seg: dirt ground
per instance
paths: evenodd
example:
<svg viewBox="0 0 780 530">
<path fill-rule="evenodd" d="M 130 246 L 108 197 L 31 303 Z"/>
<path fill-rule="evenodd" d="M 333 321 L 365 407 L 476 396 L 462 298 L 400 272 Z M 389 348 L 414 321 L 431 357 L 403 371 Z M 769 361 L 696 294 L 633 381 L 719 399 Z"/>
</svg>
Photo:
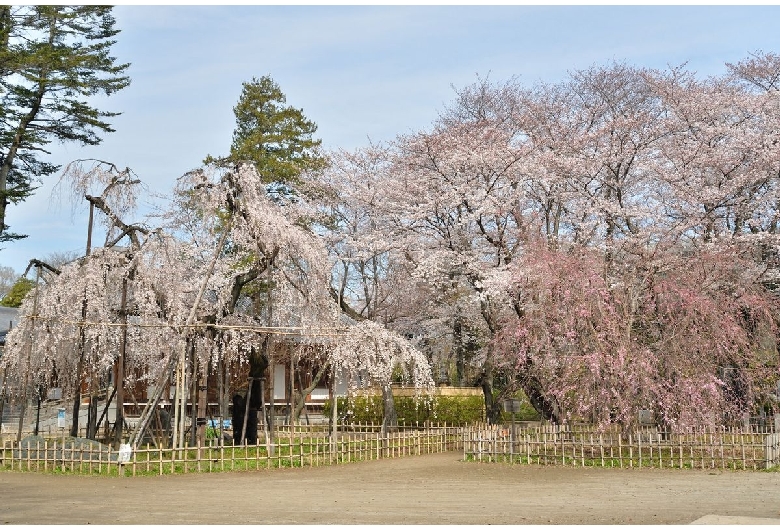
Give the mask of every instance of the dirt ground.
<svg viewBox="0 0 780 530">
<path fill-rule="evenodd" d="M 775 518 L 780 525 L 780 473 L 721 471 L 547 467 L 462 462 L 460 453 L 448 453 L 314 468 L 265 470 L 254 472 L 124 478 L 63 476 L 15 472 L 0 472 L 0 522 L 14 524 L 436 524 L 688 524 L 706 515 Z"/>
</svg>

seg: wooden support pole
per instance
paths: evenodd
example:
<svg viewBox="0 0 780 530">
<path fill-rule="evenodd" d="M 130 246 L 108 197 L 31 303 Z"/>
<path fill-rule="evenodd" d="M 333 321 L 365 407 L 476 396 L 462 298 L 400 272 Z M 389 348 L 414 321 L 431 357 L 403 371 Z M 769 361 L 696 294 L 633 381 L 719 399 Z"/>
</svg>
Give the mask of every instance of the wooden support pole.
<svg viewBox="0 0 780 530">
<path fill-rule="evenodd" d="M 114 443 L 117 447 L 121 444 L 123 436 L 124 418 L 124 374 L 127 337 L 127 295 L 128 279 L 124 276 L 122 287 L 121 306 L 120 310 L 123 321 L 123 325 L 120 345 L 119 356 L 117 360 L 117 377 L 115 383 L 115 389 L 117 397 L 116 406 Z"/>
<path fill-rule="evenodd" d="M 288 348 L 287 350 L 289 354 L 289 384 L 290 392 L 288 405 L 289 407 L 289 424 L 293 427 L 295 424 L 295 420 L 294 416 L 295 412 L 295 387 L 294 376 L 295 372 L 294 359 L 293 352 Z"/>
<path fill-rule="evenodd" d="M 110 404 L 117 392 L 117 387 L 115 385 L 110 395 L 107 399 L 103 409 L 103 411 L 96 424 L 96 433 L 99 429 L 100 425 L 107 414 Z"/>
<path fill-rule="evenodd" d="M 260 396 L 262 420 L 264 432 L 264 437 L 266 448 L 266 453 L 271 454 L 269 435 L 268 418 L 266 414 L 265 399 L 265 391 L 264 387 L 265 379 L 264 377 L 260 379 Z"/>
<path fill-rule="evenodd" d="M 335 452 L 336 444 L 338 440 L 338 421 L 337 407 L 338 409 L 337 392 L 336 373 L 335 368 L 331 372 L 332 372 L 330 389 L 331 399 L 331 452 Z"/>
<path fill-rule="evenodd" d="M 207 415 L 208 379 L 207 374 L 200 370 L 198 373 L 198 395 L 198 400 L 196 421 L 197 427 L 197 442 L 199 447 L 205 445 L 206 441 L 206 419 Z M 219 431 L 221 434 L 221 425 Z"/>
<path fill-rule="evenodd" d="M 23 389 L 23 397 L 21 403 L 21 407 L 16 441 L 19 442 L 21 440 L 27 403 L 27 389 L 29 382 L 29 375 L 32 352 L 32 345 L 34 338 L 33 333 L 36 321 L 38 301 L 39 285 L 41 270 L 41 265 L 36 265 L 36 277 L 35 290 L 33 302 L 33 320 L 30 326 L 30 334 L 27 346 L 27 363 L 25 373 L 25 379 Z"/>
<path fill-rule="evenodd" d="M 81 398 L 81 380 L 83 368 L 83 364 L 85 341 L 83 323 L 80 332 L 80 346 L 79 359 L 77 364 L 76 387 L 72 410 L 71 436 L 75 437 L 78 436 L 79 422 L 79 414 Z M 94 214 L 94 203 L 90 201 L 90 209 L 85 257 L 87 260 L 91 253 L 91 247 L 93 226 Z M 82 303 L 82 321 L 86 319 L 87 305 L 86 290 Z"/>
<path fill-rule="evenodd" d="M 199 379 L 198 375 L 199 369 L 197 358 L 195 354 L 195 344 L 193 340 L 190 349 L 190 365 L 191 369 L 189 394 L 190 398 L 190 433 L 189 442 L 190 446 L 195 446 L 197 441 L 198 429 L 198 401 Z"/>
<path fill-rule="evenodd" d="M 275 395 L 274 397 L 275 389 L 275 370 L 276 366 L 273 358 L 271 355 L 269 367 L 270 374 L 269 387 L 269 404 L 268 427 L 268 446 L 270 449 L 269 456 L 274 456 L 275 450 Z M 270 350 L 271 339 L 269 336 L 269 352 Z"/>
<path fill-rule="evenodd" d="M 250 408 L 250 404 L 253 382 L 254 379 L 250 376 L 248 379 L 248 386 L 246 398 L 245 403 L 245 408 L 242 425 L 240 443 L 245 446 L 246 443 L 246 432 L 249 413 Z"/>
</svg>

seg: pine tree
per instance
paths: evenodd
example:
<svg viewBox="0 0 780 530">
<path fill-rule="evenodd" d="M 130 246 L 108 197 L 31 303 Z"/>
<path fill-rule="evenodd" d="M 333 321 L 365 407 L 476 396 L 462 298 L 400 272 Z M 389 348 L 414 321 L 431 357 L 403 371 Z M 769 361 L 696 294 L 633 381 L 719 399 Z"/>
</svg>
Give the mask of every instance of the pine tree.
<svg viewBox="0 0 780 530">
<path fill-rule="evenodd" d="M 325 159 L 317 152 L 322 141 L 313 137 L 317 129 L 316 124 L 304 116 L 303 110 L 286 105 L 286 97 L 276 82 L 268 75 L 244 83 L 238 103 L 234 108 L 236 124 L 229 156 L 218 160 L 208 156 L 206 161 L 232 164 L 242 161 L 252 162 L 264 183 L 280 185 L 285 188 L 293 187 L 299 182 L 301 172 L 321 167 Z"/>
<path fill-rule="evenodd" d="M 119 113 L 102 111 L 93 106 L 87 99 L 98 94 L 109 95 L 129 85 L 130 80 L 124 73 L 130 64 L 117 64 L 110 54 L 114 36 L 119 32 L 109 6 L 34 6 L 0 7 L 0 242 L 25 237 L 8 232 L 5 222 L 7 205 L 22 202 L 33 193 L 37 183 L 58 170 L 59 166 L 46 161 L 42 156 L 50 153 L 45 149 L 53 141 L 75 141 L 87 146 L 101 143 L 101 133 L 114 132 L 107 120 Z"/>
<path fill-rule="evenodd" d="M 35 282 L 25 277 L 20 277 L 5 296 L 0 301 L 0 306 L 17 308 L 21 306 L 22 301 L 29 291 L 35 286 Z"/>
</svg>

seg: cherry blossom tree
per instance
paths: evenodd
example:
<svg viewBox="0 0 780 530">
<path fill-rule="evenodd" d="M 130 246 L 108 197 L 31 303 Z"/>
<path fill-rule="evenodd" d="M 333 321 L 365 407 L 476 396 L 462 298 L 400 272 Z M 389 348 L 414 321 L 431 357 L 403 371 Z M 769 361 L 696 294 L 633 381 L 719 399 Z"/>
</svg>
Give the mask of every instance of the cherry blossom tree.
<svg viewBox="0 0 780 530">
<path fill-rule="evenodd" d="M 666 257 L 642 268 L 628 268 L 606 280 L 602 274 L 605 257 L 602 253 L 579 247 L 552 250 L 542 244 L 514 263 L 512 298 L 517 313 L 495 340 L 506 366 L 513 370 L 529 397 L 545 416 L 558 422 L 588 420 L 603 426 L 615 421 L 629 427 L 637 424 L 639 409 L 653 410 L 659 422 L 672 428 L 722 424 L 737 419 L 750 410 L 754 402 L 765 400 L 777 371 L 777 352 L 774 340 L 777 331 L 776 298 L 760 285 L 761 272 L 735 249 L 713 248 L 694 254 Z"/>
<path fill-rule="evenodd" d="M 378 383 L 390 404 L 390 376 L 402 366 L 411 385 L 431 387 L 431 364 L 460 384 L 482 387 L 489 421 L 498 420 L 500 400 L 521 388 L 546 420 L 636 424 L 638 410 L 652 410 L 660 423 L 673 428 L 730 422 L 765 405 L 780 375 L 777 349 L 778 217 L 780 210 L 780 108 L 777 54 L 756 53 L 719 76 L 702 79 L 682 66 L 659 70 L 614 63 L 573 72 L 562 82 L 523 87 L 516 78 L 499 84 L 483 78 L 461 90 L 430 128 L 351 152 L 338 151 L 285 184 L 289 193 L 275 193 L 251 164 L 204 166 L 181 177 L 159 229 L 128 221 L 136 178 L 111 166 L 70 169 L 75 197 L 85 197 L 107 223 L 107 242 L 39 288 L 22 309 L 33 316 L 8 336 L 11 344 L 4 367 L 44 383 L 57 378 L 74 394 L 84 378 L 123 366 L 157 390 L 147 408 L 152 411 L 172 370 L 176 373 L 177 401 L 176 438 L 184 431 L 183 403 L 210 371 L 236 365 L 249 369 L 248 395 L 261 394 L 255 384 L 275 358 L 280 335 L 293 336 L 285 362 L 299 360 L 317 370 L 316 381 L 328 370 L 356 384 Z M 392 408 L 386 408 L 387 428 L 393 423 Z M 31 343 L 46 355 L 30 356 Z"/>
<path fill-rule="evenodd" d="M 126 224 L 122 207 L 132 197 L 120 188 L 137 183 L 112 166 L 73 171 L 74 187 L 109 219 L 105 246 L 93 249 L 89 255 L 63 267 L 59 275 L 26 299 L 21 312 L 29 317 L 8 337 L 8 348 L 2 362 L 9 373 L 24 374 L 37 384 L 58 384 L 69 394 L 78 396 L 84 379 L 95 382 L 113 369 L 118 391 L 139 381 L 151 389 L 152 393 L 130 442 L 138 443 L 174 371 L 176 391 L 174 444 L 183 445 L 184 407 L 188 394 L 194 400 L 195 383 L 217 365 L 249 365 L 250 374 L 265 371 L 273 351 L 269 344 L 273 337 L 295 335 L 298 344 L 297 359 L 305 356 L 323 369 L 332 363 L 330 356 L 345 330 L 338 320 L 338 308 L 329 295 L 330 262 L 321 239 L 306 227 L 304 217 L 309 211 L 299 200 L 283 205 L 277 197 L 270 197 L 254 167 L 242 164 L 231 169 L 207 167 L 189 173 L 179 179 L 174 201 L 160 228 L 152 230 L 140 224 Z M 390 352 L 374 361 L 398 364 L 398 357 Z M 105 184 L 102 195 L 89 195 L 88 186 Z M 354 372 L 342 354 L 339 369 Z M 417 373 L 427 367 L 424 358 L 416 361 Z M 379 345 L 397 350 L 399 342 Z M 124 247 L 117 244 L 126 239 L 130 244 Z"/>
<path fill-rule="evenodd" d="M 88 168 L 78 162 L 69 166 L 61 183 L 69 188 L 75 196 L 85 197 L 92 206 L 103 212 L 107 230 L 106 243 L 92 260 L 89 254 L 81 260 L 69 263 L 56 270 L 58 275 L 48 281 L 44 289 L 38 288 L 23 303 L 21 311 L 30 317 L 22 321 L 17 332 L 10 337 L 11 345 L 3 362 L 24 376 L 22 380 L 34 380 L 38 386 L 57 384 L 74 397 L 72 435 L 78 431 L 78 417 L 82 382 L 88 381 L 91 395 L 88 431 L 93 437 L 96 417 L 96 399 L 92 399 L 99 383 L 115 364 L 114 351 L 118 351 L 119 336 L 115 327 L 120 314 L 118 286 L 123 284 L 122 279 L 133 272 L 133 252 L 140 251 L 143 239 L 150 235 L 150 231 L 139 225 L 127 225 L 118 217 L 132 210 L 135 200 L 134 186 L 139 183 L 128 170 L 122 171 L 110 164 L 96 163 Z M 130 241 L 129 247 L 115 247 L 126 236 Z M 101 190 L 100 195 L 92 196 L 93 189 Z M 26 385 L 18 389 L 26 396 Z"/>
<path fill-rule="evenodd" d="M 489 336 L 495 319 L 488 302 L 480 299 L 481 284 L 492 270 L 506 265 L 518 247 L 517 211 L 514 207 L 521 153 L 512 145 L 512 133 L 492 122 L 467 123 L 454 115 L 445 119 L 430 133 L 422 133 L 400 138 L 391 146 L 377 146 L 352 154 L 339 153 L 324 179 L 339 203 L 329 211 L 337 227 L 330 230 L 339 256 L 338 297 L 358 307 L 353 313 L 391 322 L 395 329 L 414 336 L 431 351 L 448 349 L 455 358 L 459 379 L 464 380 L 469 354 L 479 355 L 475 347 L 469 350 L 467 334 Z M 490 365 L 483 365 L 486 396 L 492 396 Z"/>
<path fill-rule="evenodd" d="M 369 320 L 365 320 L 355 325 L 350 326 L 333 350 L 331 356 L 334 372 L 346 378 L 350 387 L 353 391 L 359 388 L 373 383 L 379 385 L 385 398 L 389 392 L 394 370 L 401 367 L 405 379 L 417 389 L 419 396 L 424 391 L 432 391 L 434 384 L 427 359 L 423 353 L 397 334 L 390 331 L 381 325 Z M 397 427 L 397 418 L 390 415 L 386 408 L 383 420 L 383 431 L 391 430 Z M 395 413 L 395 409 L 391 409 L 391 414 Z"/>
<path fill-rule="evenodd" d="M 683 67 L 658 70 L 634 68 L 620 63 L 573 72 L 565 82 L 522 88 L 515 78 L 503 84 L 481 79 L 462 90 L 429 130 L 405 135 L 388 144 L 337 156 L 325 178 L 344 200 L 334 237 L 341 250 L 340 294 L 364 309 L 371 298 L 356 264 L 379 249 L 385 271 L 394 271 L 407 289 L 396 289 L 382 301 L 426 309 L 409 320 L 396 319 L 395 325 L 417 334 L 419 341 L 432 347 L 429 358 L 454 359 L 458 382 L 483 386 L 489 418 L 497 417 L 493 379 L 500 377 L 505 392 L 521 386 L 543 416 L 558 421 L 584 415 L 602 423 L 611 419 L 630 424 L 639 406 L 653 408 L 667 425 L 715 422 L 716 410 L 730 416 L 747 411 L 765 395 L 761 381 L 778 377 L 776 348 L 766 343 L 773 334 L 775 303 L 766 288 L 776 286 L 777 166 L 777 57 L 759 54 L 730 67 L 727 76 L 701 80 Z M 567 309 L 603 299 L 602 310 L 587 309 L 603 331 L 588 336 L 588 351 L 595 366 L 630 357 L 631 378 L 613 366 L 614 378 L 587 379 L 547 380 L 546 367 L 561 355 L 557 341 L 579 326 Z M 518 331 L 518 317 L 528 331 L 540 325 L 549 344 L 520 364 L 507 363 L 507 337 Z M 568 400 L 576 392 L 596 398 L 591 390 L 577 388 L 601 381 L 616 396 L 643 394 L 597 411 L 575 407 Z M 564 283 L 578 277 L 590 290 L 568 290 L 572 299 L 544 295 L 555 281 Z M 740 373 L 740 399 L 724 397 L 724 370 Z M 667 406 L 676 390 L 702 408 L 699 415 Z M 753 305 L 763 331 L 755 335 L 738 317 Z M 653 320 L 644 309 L 672 299 L 678 305 L 667 306 L 668 320 Z M 525 279 L 528 269 L 549 278 L 535 278 L 518 291 L 518 274 Z M 668 366 L 668 392 L 662 400 L 660 365 Z M 770 358 L 762 375 L 752 369 L 761 355 Z M 690 324 L 697 310 L 708 315 L 700 326 Z M 686 259 L 705 267 L 697 277 L 686 264 Z M 731 273 L 731 287 L 710 288 Z M 738 302 L 726 303 L 725 292 L 738 292 Z M 710 353 L 693 348 L 695 340 L 708 345 Z M 700 372 L 682 370 L 687 358 Z M 655 330 L 638 334 L 636 326 Z M 732 331 L 728 337 L 718 333 L 727 327 Z M 664 335 L 664 352 L 656 345 Z M 710 389 L 707 397 L 696 388 Z"/>
</svg>

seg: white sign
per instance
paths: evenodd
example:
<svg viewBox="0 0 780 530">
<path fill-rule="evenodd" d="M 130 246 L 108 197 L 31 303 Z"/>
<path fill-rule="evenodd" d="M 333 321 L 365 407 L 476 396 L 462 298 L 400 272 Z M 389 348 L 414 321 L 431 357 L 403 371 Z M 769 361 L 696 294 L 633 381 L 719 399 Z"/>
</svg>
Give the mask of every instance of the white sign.
<svg viewBox="0 0 780 530">
<path fill-rule="evenodd" d="M 65 413 L 65 408 L 60 408 L 58 409 L 57 418 L 57 427 L 60 428 L 66 428 L 67 426 L 66 418 Z"/>
<path fill-rule="evenodd" d="M 128 444 L 120 444 L 117 461 L 119 463 L 125 463 L 129 462 L 132 454 L 132 447 Z"/>
</svg>

